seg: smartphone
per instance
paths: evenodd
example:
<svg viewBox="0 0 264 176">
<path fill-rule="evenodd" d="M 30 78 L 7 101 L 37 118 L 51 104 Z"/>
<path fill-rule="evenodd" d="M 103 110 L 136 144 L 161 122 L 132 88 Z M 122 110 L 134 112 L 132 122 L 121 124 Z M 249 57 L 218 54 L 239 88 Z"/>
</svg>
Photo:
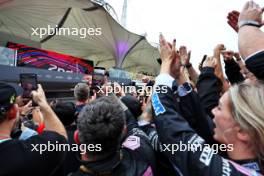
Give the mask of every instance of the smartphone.
<svg viewBox="0 0 264 176">
<path fill-rule="evenodd" d="M 38 85 L 37 87 L 38 82 L 37 79 L 37 75 L 33 73 L 22 73 L 24 74 L 20 74 L 20 79 L 21 87 L 22 87 L 24 91 L 23 92 L 23 98 L 30 98 L 30 99 L 32 98 L 31 93 L 33 90 L 37 90 Z"/>
<path fill-rule="evenodd" d="M 101 74 L 94 73 L 92 77 L 92 86 L 94 87 L 98 86 L 102 86 L 104 83 L 104 76 L 105 75 Z"/>
<path fill-rule="evenodd" d="M 201 71 L 203 64 L 207 57 L 207 55 L 204 55 L 200 64 L 199 65 L 199 70 Z"/>
</svg>

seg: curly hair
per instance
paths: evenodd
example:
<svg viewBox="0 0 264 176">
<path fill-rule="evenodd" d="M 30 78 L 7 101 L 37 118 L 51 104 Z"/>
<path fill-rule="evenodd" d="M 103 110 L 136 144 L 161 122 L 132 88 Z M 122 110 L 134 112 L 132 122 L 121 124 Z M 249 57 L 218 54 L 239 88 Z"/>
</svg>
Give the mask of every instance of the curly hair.
<svg viewBox="0 0 264 176">
<path fill-rule="evenodd" d="M 119 150 L 121 144 L 120 144 L 122 132 L 124 128 L 125 122 L 125 115 L 123 110 L 118 100 L 114 97 L 100 97 L 85 106 L 80 113 L 77 121 L 77 125 L 79 132 L 79 139 L 81 143 L 87 145 L 92 144 L 96 145 L 97 144 L 101 144 L 101 151 L 95 151 L 91 152 L 87 151 L 88 154 L 96 157 L 101 156 L 109 155 Z"/>
</svg>

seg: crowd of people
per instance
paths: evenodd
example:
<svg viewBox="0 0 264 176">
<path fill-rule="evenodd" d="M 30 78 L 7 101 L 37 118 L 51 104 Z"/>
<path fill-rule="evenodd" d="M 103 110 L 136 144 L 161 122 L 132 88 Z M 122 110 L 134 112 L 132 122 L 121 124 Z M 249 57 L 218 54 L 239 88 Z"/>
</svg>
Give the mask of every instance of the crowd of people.
<svg viewBox="0 0 264 176">
<path fill-rule="evenodd" d="M 41 176 L 138 176 L 165 175 L 188 176 L 200 175 L 207 176 L 255 176 L 264 174 L 264 34 L 259 28 L 264 24 L 262 20 L 263 9 L 253 1 L 248 1 L 241 12 L 233 11 L 228 14 L 228 23 L 238 34 L 238 42 L 239 52 L 227 50 L 223 44 L 216 45 L 213 56 L 204 55 L 199 66 L 199 71 L 194 68 L 191 62 L 191 53 L 185 45 L 177 48 L 175 38 L 170 44 L 161 33 L 160 38 L 160 50 L 161 66 L 159 75 L 152 81 L 147 75 L 141 79 L 146 88 L 138 93 L 136 85 L 130 85 L 136 89 L 125 89 L 118 83 L 109 83 L 107 76 L 103 85 L 99 89 L 95 89 L 89 82 L 77 84 L 74 88 L 74 102 L 58 100 L 49 102 L 41 85 L 31 93 L 32 99 L 28 101 L 23 100 L 23 89 L 17 84 L 4 82 L 0 82 L 0 176 L 36 175 Z M 223 57 L 224 67 L 220 64 Z"/>
</svg>

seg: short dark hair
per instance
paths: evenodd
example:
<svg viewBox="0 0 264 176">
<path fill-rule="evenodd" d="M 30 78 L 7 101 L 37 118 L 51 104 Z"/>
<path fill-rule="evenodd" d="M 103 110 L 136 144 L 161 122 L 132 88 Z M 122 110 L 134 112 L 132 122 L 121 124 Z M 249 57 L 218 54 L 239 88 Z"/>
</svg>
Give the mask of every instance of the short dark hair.
<svg viewBox="0 0 264 176">
<path fill-rule="evenodd" d="M 85 100 L 89 99 L 90 95 L 90 90 L 89 86 L 85 83 L 79 83 L 75 86 L 74 91 L 74 95 L 75 99 L 77 99 L 79 101 L 87 101 Z"/>
<path fill-rule="evenodd" d="M 79 132 L 79 138 L 81 143 L 86 145 L 91 144 L 100 144 L 102 150 L 98 152 L 92 152 L 86 151 L 90 155 L 99 157 L 109 155 L 114 153 L 119 150 L 121 141 L 121 137 L 122 133 L 125 123 L 125 115 L 123 110 L 118 100 L 114 97 L 108 97 L 104 96 L 97 99 L 88 104 L 83 108 L 78 117 L 77 125 Z"/>
<path fill-rule="evenodd" d="M 55 113 L 61 121 L 62 122 L 64 126 L 68 126 L 72 124 L 76 119 L 75 112 L 76 109 L 74 103 L 70 102 L 66 102 L 58 101 L 53 105 L 51 106 Z"/>
</svg>

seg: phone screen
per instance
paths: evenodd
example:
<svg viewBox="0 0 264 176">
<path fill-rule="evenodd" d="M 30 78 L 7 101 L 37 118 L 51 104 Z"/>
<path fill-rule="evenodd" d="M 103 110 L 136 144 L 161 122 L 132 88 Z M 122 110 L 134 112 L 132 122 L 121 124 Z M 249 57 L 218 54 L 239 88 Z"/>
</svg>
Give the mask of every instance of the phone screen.
<svg viewBox="0 0 264 176">
<path fill-rule="evenodd" d="M 23 74 L 20 74 L 20 78 L 21 86 L 22 87 L 24 91 L 23 94 L 23 98 L 31 98 L 31 94 L 32 90 L 37 90 L 37 75 L 32 73 L 27 73 Z"/>
</svg>

